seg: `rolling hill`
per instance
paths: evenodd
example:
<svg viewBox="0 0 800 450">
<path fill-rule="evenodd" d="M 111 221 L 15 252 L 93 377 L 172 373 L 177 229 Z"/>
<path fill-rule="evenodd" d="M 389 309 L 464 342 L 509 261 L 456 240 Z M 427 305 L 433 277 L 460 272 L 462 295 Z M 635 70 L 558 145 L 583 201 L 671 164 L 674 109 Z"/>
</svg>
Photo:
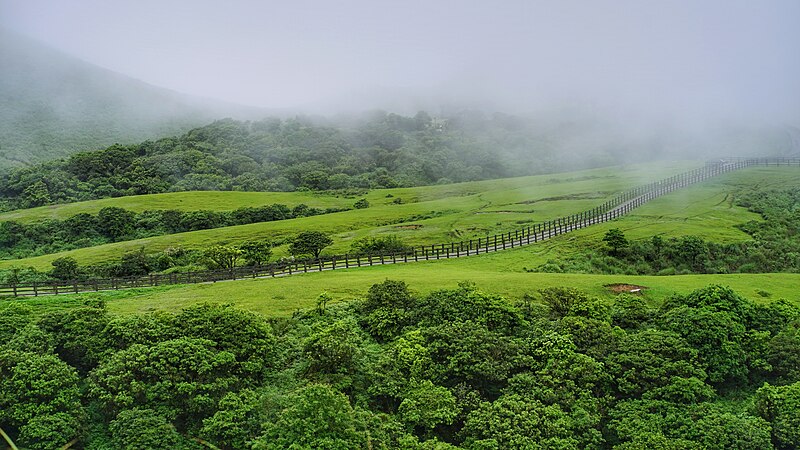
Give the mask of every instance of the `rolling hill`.
<svg viewBox="0 0 800 450">
<path fill-rule="evenodd" d="M 66 156 L 80 150 L 92 150 L 116 143 L 132 143 L 178 133 L 225 116 L 247 117 L 264 114 L 257 109 L 197 98 L 154 86 L 74 58 L 25 37 L 0 29 L 0 147 L 0 167 L 19 166 Z"/>
<path fill-rule="evenodd" d="M 345 270 L 274 279 L 251 280 L 92 294 L 108 300 L 110 309 L 123 314 L 160 309 L 176 310 L 198 302 L 225 299 L 246 308 L 272 315 L 287 315 L 299 308 L 312 307 L 319 292 L 326 291 L 336 300 L 345 300 L 361 294 L 372 284 L 388 278 L 405 280 L 425 293 L 466 280 L 476 282 L 480 288 L 517 300 L 544 287 L 569 285 L 602 297 L 612 295 L 604 285 L 622 283 L 648 286 L 647 298 L 655 302 L 714 282 L 729 285 L 748 296 L 768 295 L 797 303 L 797 274 L 716 274 L 669 276 L 602 275 L 531 272 L 528 268 L 538 267 L 552 259 L 578 254 L 586 249 L 601 247 L 604 232 L 617 227 L 634 240 L 656 235 L 671 238 L 689 234 L 725 244 L 750 240 L 736 225 L 762 218 L 735 204 L 735 199 L 742 191 L 757 186 L 763 189 L 798 188 L 797 168 L 754 167 L 721 176 L 658 198 L 620 219 L 581 230 L 524 248 L 468 258 Z M 682 171 L 691 163 L 680 163 L 670 167 L 647 165 L 607 168 L 563 174 L 556 179 L 552 175 L 414 188 L 369 191 L 366 195 L 373 206 L 366 209 L 297 219 L 201 231 L 105 245 L 15 261 L 2 261 L 1 268 L 33 266 L 44 270 L 55 257 L 72 256 L 84 264 L 116 259 L 124 252 L 143 248 L 150 252 L 171 246 L 194 248 L 258 238 L 289 236 L 303 229 L 321 229 L 335 234 L 331 253 L 346 252 L 350 243 L 358 237 L 396 234 L 414 244 L 483 235 L 518 227 L 520 220 L 545 220 L 584 209 L 605 200 L 604 195 L 586 199 L 586 193 L 616 192 L 641 183 L 630 176 L 659 170 L 659 176 Z M 97 210 L 107 199 L 79 204 L 27 210 L 34 217 L 49 209 L 58 214 L 60 209 L 80 206 L 81 211 Z M 161 204 L 160 195 L 115 199 L 122 206 L 134 199 L 141 209 Z M 205 193 L 218 198 L 205 204 L 224 204 L 223 197 L 229 197 L 231 208 L 247 197 L 237 193 Z M 59 297 L 63 308 L 83 300 L 87 295 Z M 280 193 L 284 202 L 310 195 L 305 193 Z M 187 193 L 191 198 L 200 206 L 204 193 Z M 47 300 L 34 300 L 44 308 L 60 307 Z M 392 204 L 394 198 L 406 199 L 406 204 Z M 285 247 L 278 247 L 275 254 L 286 255 Z M 323 197 L 317 200 L 323 202 L 343 200 Z"/>
</svg>

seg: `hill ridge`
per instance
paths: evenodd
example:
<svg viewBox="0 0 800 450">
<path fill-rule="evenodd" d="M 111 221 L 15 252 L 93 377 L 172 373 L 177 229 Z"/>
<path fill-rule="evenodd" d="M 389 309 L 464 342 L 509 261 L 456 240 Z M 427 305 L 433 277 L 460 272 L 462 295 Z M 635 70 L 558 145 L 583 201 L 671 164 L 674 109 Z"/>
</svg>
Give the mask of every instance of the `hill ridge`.
<svg viewBox="0 0 800 450">
<path fill-rule="evenodd" d="M 167 284 L 187 284 L 251 278 L 285 276 L 301 273 L 407 262 L 457 258 L 510 249 L 546 240 L 559 235 L 615 219 L 648 202 L 663 195 L 725 173 L 753 166 L 800 166 L 800 158 L 734 158 L 707 164 L 703 167 L 629 190 L 593 209 L 510 232 L 492 236 L 483 239 L 427 245 L 402 254 L 382 255 L 363 257 L 351 257 L 347 255 L 336 255 L 315 259 L 295 260 L 259 266 L 178 274 L 156 275 L 127 278 L 78 280 L 48 283 L 12 284 L 0 286 L 0 295 L 11 295 L 16 296 L 73 293 L 157 286 Z"/>
<path fill-rule="evenodd" d="M 74 57 L 27 37 L 0 28 L 0 101 L 4 106 L 0 110 L 0 167 L 14 167 L 66 156 L 77 151 L 98 149 L 117 143 L 132 143 L 185 131 L 229 114 L 244 117 L 266 114 L 261 110 L 193 96 L 157 86 Z"/>
</svg>

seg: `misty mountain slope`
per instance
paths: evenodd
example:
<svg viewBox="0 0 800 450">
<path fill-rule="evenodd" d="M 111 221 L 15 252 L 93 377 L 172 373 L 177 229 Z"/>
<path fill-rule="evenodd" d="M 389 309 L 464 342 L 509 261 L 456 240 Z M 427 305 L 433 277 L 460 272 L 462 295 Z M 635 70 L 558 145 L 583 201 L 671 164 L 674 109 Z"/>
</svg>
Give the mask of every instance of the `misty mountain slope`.
<svg viewBox="0 0 800 450">
<path fill-rule="evenodd" d="M 751 156 L 783 153 L 788 142 L 787 133 L 772 131 L 753 132 L 733 129 L 713 134 L 682 133 L 675 129 L 641 131 L 637 134 L 596 118 L 574 114 L 524 117 L 465 110 L 438 118 L 422 111 L 411 117 L 378 111 L 358 115 L 329 118 L 297 117 L 285 120 L 274 118 L 257 121 L 220 120 L 177 136 L 127 145 L 113 145 L 105 149 L 75 153 L 64 159 L 11 170 L 0 176 L 0 209 L 7 210 L 94 199 L 179 191 L 237 191 L 352 190 L 430 185 L 559 172 L 660 159 L 697 159 L 735 155 Z"/>
<path fill-rule="evenodd" d="M 256 109 L 234 106 L 191 97 L 145 83 L 76 59 L 21 36 L 0 29 L 0 166 L 16 166 L 66 156 L 77 151 L 98 149 L 116 143 L 130 143 L 178 133 L 227 115 L 245 117 L 259 113 Z"/>
</svg>

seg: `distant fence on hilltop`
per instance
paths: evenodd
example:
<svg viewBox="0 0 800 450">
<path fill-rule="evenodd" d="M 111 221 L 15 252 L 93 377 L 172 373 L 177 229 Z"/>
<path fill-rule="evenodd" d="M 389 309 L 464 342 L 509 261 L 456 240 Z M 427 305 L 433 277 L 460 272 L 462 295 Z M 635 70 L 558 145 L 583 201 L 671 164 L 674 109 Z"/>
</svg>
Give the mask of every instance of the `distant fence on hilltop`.
<svg viewBox="0 0 800 450">
<path fill-rule="evenodd" d="M 380 265 L 465 257 L 514 248 L 542 241 L 569 232 L 618 218 L 649 201 L 682 188 L 725 173 L 752 166 L 800 166 L 800 158 L 748 158 L 732 157 L 709 162 L 703 167 L 631 189 L 590 210 L 532 225 L 512 231 L 481 238 L 420 246 L 401 253 L 371 256 L 337 255 L 322 257 L 318 259 L 301 259 L 277 262 L 264 265 L 238 267 L 226 270 L 213 270 L 119 278 L 99 278 L 83 280 L 53 281 L 0 285 L 0 296 L 31 296 L 69 294 L 180 284 L 191 284 L 243 279 L 287 276 L 295 274 Z"/>
</svg>

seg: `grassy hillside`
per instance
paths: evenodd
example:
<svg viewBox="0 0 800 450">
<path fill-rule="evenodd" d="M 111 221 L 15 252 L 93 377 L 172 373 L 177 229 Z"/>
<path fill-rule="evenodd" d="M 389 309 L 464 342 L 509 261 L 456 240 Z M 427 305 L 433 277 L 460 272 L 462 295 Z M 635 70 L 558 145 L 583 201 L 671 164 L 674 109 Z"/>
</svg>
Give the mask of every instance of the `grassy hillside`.
<svg viewBox="0 0 800 450">
<path fill-rule="evenodd" d="M 614 295 L 605 285 L 619 283 L 645 286 L 644 297 L 656 303 L 675 293 L 685 293 L 709 284 L 724 284 L 757 302 L 784 298 L 800 305 L 800 274 L 760 274 L 653 276 L 560 274 L 528 273 L 525 269 L 539 265 L 554 257 L 575 252 L 586 246 L 600 246 L 602 236 L 608 228 L 620 228 L 632 239 L 660 234 L 666 237 L 693 234 L 720 242 L 740 241 L 749 237 L 733 226 L 759 217 L 733 204 L 738 190 L 756 185 L 779 188 L 800 187 L 796 168 L 752 168 L 720 177 L 657 199 L 624 218 L 558 237 L 546 242 L 512 250 L 469 258 L 315 273 L 282 278 L 239 281 L 26 300 L 46 310 L 79 304 L 84 297 L 96 295 L 109 301 L 109 308 L 116 313 L 128 314 L 156 309 L 176 310 L 197 302 L 232 302 L 245 308 L 271 315 L 288 315 L 298 309 L 313 307 L 316 297 L 325 290 L 336 300 L 348 300 L 362 295 L 371 285 L 387 278 L 404 280 L 421 292 L 453 287 L 460 281 L 471 280 L 481 289 L 515 300 L 549 286 L 572 286 L 598 296 Z M 413 222 L 424 227 L 409 231 L 432 238 L 452 236 L 451 231 L 467 226 L 512 226 L 513 222 L 491 222 L 516 213 L 508 213 L 523 199 L 547 198 L 558 192 L 563 196 L 587 191 L 587 183 L 599 187 L 621 182 L 613 170 L 593 171 L 589 180 L 585 172 L 561 177 L 557 184 L 552 177 L 535 177 L 423 188 L 374 191 L 367 195 L 372 203 L 399 197 L 417 200 L 412 204 L 375 206 L 368 209 L 289 221 L 271 232 L 287 232 L 297 224 L 332 230 L 354 227 L 352 231 L 339 232 L 337 249 L 345 249 L 351 236 L 400 230 L 397 225 L 374 227 L 368 225 L 394 216 L 380 217 L 396 210 L 402 214 L 439 208 L 453 211 L 444 216 Z M 562 215 L 601 202 L 599 198 L 592 200 L 549 200 L 524 205 L 535 210 L 528 215 Z M 243 237 L 252 225 L 169 237 L 175 241 L 200 243 Z M 99 257 L 112 248 L 79 250 L 88 257 Z M 16 262 L 46 264 L 45 257 Z M 396 197 L 385 198 L 389 192 Z M 551 207 L 538 209 L 538 205 Z"/>
<path fill-rule="evenodd" d="M 65 219 L 81 213 L 97 214 L 103 207 L 119 207 L 135 212 L 150 210 L 171 210 L 190 211 L 197 210 L 228 211 L 246 207 L 255 207 L 277 203 L 292 206 L 300 204 L 318 208 L 339 207 L 351 207 L 355 199 L 323 193 L 299 192 L 242 192 L 220 191 L 189 191 L 113 198 L 46 206 L 0 213 L 0 221 L 11 220 L 25 223 L 48 219 Z"/>
<path fill-rule="evenodd" d="M 19 266 L 47 269 L 51 261 L 62 256 L 73 256 L 83 265 L 119 258 L 121 254 L 144 247 L 146 251 L 157 251 L 169 247 L 202 248 L 219 243 L 233 243 L 266 238 L 279 242 L 295 235 L 301 230 L 319 230 L 333 234 L 335 243 L 327 252 L 345 253 L 353 239 L 383 233 L 396 234 L 407 243 L 416 245 L 480 237 L 577 212 L 596 206 L 624 190 L 643 183 L 639 177 L 646 172 L 657 180 L 697 166 L 697 162 L 677 162 L 670 164 L 635 165 L 538 176 L 411 188 L 369 190 L 364 196 L 372 204 L 369 208 L 311 217 L 183 233 L 104 245 L 30 258 L 0 262 L 0 268 Z M 196 193 L 127 197 L 13 212 L 2 217 L 25 221 L 51 213 L 61 217 L 71 215 L 63 211 L 91 212 L 110 205 L 133 208 L 156 209 L 166 206 L 165 198 L 186 201 L 168 206 L 190 209 L 214 208 L 228 205 L 233 209 L 257 198 L 293 203 L 330 202 L 330 206 L 351 205 L 356 200 L 303 193 L 250 194 L 230 192 L 202 192 Z M 276 256 L 286 255 L 285 246 L 276 249 Z"/>
<path fill-rule="evenodd" d="M 111 312 L 119 314 L 133 314 L 158 310 L 175 311 L 202 302 L 232 303 L 239 307 L 272 316 L 287 316 L 301 309 L 313 308 L 319 295 L 325 291 L 336 301 L 346 301 L 362 297 L 371 285 L 388 279 L 405 281 L 415 290 L 424 294 L 435 290 L 455 288 L 460 281 L 472 281 L 481 290 L 501 295 L 512 301 L 521 301 L 526 294 L 535 295 L 538 290 L 550 287 L 573 287 L 598 297 L 607 298 L 616 295 L 606 286 L 610 284 L 630 284 L 646 287 L 643 296 L 649 303 L 657 304 L 673 294 L 684 294 L 710 284 L 719 284 L 729 286 L 742 295 L 760 303 L 783 298 L 800 306 L 800 274 L 743 274 L 721 275 L 645 276 L 529 273 L 521 272 L 520 267 L 507 262 L 504 255 L 512 255 L 517 262 L 525 260 L 525 248 L 498 254 L 484 255 L 467 259 L 435 261 L 306 274 L 282 278 L 230 281 L 195 285 L 162 287 L 92 294 L 68 295 L 19 300 L 34 307 L 41 312 L 78 306 L 87 298 L 105 299 Z"/>
</svg>

